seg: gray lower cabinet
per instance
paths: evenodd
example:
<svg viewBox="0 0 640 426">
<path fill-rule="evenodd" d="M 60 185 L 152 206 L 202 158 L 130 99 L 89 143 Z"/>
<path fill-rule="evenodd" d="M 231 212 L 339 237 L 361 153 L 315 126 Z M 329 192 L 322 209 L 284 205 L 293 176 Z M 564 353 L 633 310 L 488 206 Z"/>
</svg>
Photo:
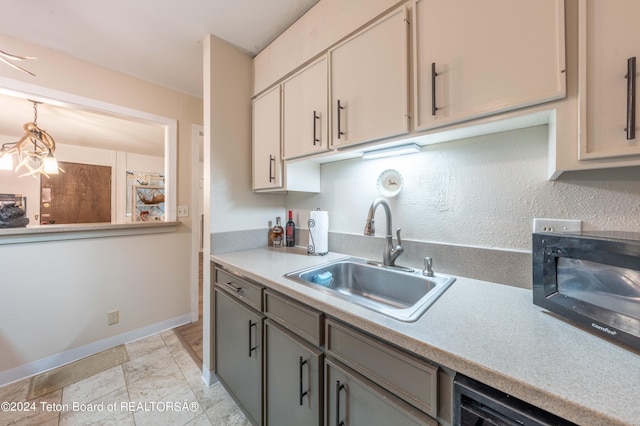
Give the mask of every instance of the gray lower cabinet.
<svg viewBox="0 0 640 426">
<path fill-rule="evenodd" d="M 251 421 L 256 425 L 262 425 L 262 361 L 263 355 L 262 338 L 263 316 L 216 287 L 214 291 L 215 357 L 215 371 L 217 376 L 234 398 L 240 404 Z"/>
<path fill-rule="evenodd" d="M 325 403 L 328 426 L 354 426 L 358 425 L 377 426 L 413 426 L 420 425 L 436 426 L 437 422 L 425 414 L 406 403 L 366 378 L 335 360 L 326 357 L 325 364 L 325 375 L 326 397 Z"/>
<path fill-rule="evenodd" d="M 271 426 L 321 426 L 322 422 L 322 382 L 322 352 L 281 327 L 271 320 L 266 319 L 264 330 L 265 360 L 265 390 L 264 394 L 265 412 L 265 424 Z"/>
<path fill-rule="evenodd" d="M 245 278 L 240 273 L 214 266 L 212 270 L 215 283 L 213 298 L 214 363 L 217 376 L 255 426 L 372 426 L 437 425 L 436 418 L 444 425 L 451 425 L 452 378 L 454 374 L 340 321 L 326 316 L 322 312 Z"/>
</svg>

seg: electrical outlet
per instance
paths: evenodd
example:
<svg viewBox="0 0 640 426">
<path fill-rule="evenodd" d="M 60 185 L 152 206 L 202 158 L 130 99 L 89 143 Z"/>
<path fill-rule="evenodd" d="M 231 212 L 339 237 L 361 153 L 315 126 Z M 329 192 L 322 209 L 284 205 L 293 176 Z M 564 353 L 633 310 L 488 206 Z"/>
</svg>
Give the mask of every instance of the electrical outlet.
<svg viewBox="0 0 640 426">
<path fill-rule="evenodd" d="M 178 206 L 177 216 L 180 217 L 187 217 L 189 214 L 188 210 L 188 206 Z"/>
<path fill-rule="evenodd" d="M 114 310 L 107 313 L 107 324 L 109 325 L 113 325 L 119 323 L 119 310 Z"/>
<path fill-rule="evenodd" d="M 537 233 L 546 232 L 553 232 L 557 233 L 568 232 L 580 232 L 582 229 L 582 220 L 550 219 L 534 218 L 533 225 L 533 232 Z"/>
</svg>

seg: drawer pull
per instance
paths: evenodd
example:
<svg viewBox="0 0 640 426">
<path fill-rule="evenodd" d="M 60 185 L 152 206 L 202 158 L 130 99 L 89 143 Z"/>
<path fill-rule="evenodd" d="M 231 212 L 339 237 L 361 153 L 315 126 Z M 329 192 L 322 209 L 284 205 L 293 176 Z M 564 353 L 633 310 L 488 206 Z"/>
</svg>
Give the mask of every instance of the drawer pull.
<svg viewBox="0 0 640 426">
<path fill-rule="evenodd" d="M 636 56 L 628 58 L 627 64 L 627 74 L 625 77 L 627 80 L 627 110 L 626 129 L 625 127 L 627 141 L 635 139 L 636 116 Z"/>
<path fill-rule="evenodd" d="M 336 381 L 336 422 L 335 420 L 336 426 L 343 426 L 345 425 L 344 421 L 340 421 L 340 392 L 344 389 L 345 385 L 340 383 L 340 381 Z"/>
<path fill-rule="evenodd" d="M 248 356 L 251 358 L 253 350 L 257 350 L 257 346 L 253 346 L 252 332 L 252 328 L 256 326 L 258 324 L 257 323 L 250 320 L 249 321 L 249 352 Z"/>
<path fill-rule="evenodd" d="M 240 292 L 242 289 L 242 287 L 235 287 L 232 282 L 224 282 L 224 284 L 236 292 Z"/>
<path fill-rule="evenodd" d="M 307 364 L 307 360 L 303 360 L 303 359 L 302 355 L 299 359 L 299 405 L 302 406 L 303 404 L 303 398 L 308 395 L 308 391 L 303 391 L 303 366 Z"/>
</svg>

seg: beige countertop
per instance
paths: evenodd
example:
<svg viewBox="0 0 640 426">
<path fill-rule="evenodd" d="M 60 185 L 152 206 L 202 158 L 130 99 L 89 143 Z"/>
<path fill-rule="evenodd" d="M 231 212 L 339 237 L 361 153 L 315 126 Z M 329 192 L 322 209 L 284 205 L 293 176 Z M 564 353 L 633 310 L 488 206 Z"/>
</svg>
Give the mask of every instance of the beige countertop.
<svg viewBox="0 0 640 426">
<path fill-rule="evenodd" d="M 635 352 L 607 341 L 555 317 L 543 309 L 533 304 L 531 290 L 523 289 L 461 277 L 414 323 L 404 323 L 285 278 L 286 273 L 342 258 L 344 254 L 330 253 L 325 256 L 309 256 L 304 249 L 275 249 L 266 247 L 211 256 L 212 261 L 326 313 L 441 365 L 466 375 L 581 425 L 640 425 L 640 356 Z"/>
</svg>

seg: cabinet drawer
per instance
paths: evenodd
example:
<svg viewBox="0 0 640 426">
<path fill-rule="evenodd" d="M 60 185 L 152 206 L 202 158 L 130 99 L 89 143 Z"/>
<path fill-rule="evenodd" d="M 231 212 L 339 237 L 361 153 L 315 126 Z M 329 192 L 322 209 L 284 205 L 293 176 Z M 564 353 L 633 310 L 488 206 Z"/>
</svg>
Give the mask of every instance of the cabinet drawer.
<svg viewBox="0 0 640 426">
<path fill-rule="evenodd" d="M 241 300 L 258 311 L 262 312 L 262 287 L 261 287 L 235 275 L 221 269 L 217 268 L 215 270 L 215 281 L 218 286 L 234 297 Z"/>
<path fill-rule="evenodd" d="M 283 326 L 317 346 L 321 346 L 323 342 L 322 323 L 322 313 L 311 309 L 295 301 L 265 289 L 264 296 L 264 311 L 268 317 L 283 325 Z"/>
<path fill-rule="evenodd" d="M 411 404 L 434 417 L 437 417 L 437 368 L 419 360 L 386 344 L 333 320 L 326 319 L 326 352 L 377 383 Z"/>
<path fill-rule="evenodd" d="M 437 422 L 420 411 L 361 375 L 340 363 L 327 358 L 325 362 L 325 410 L 327 422 L 327 426 L 350 425 L 437 426 Z"/>
</svg>

